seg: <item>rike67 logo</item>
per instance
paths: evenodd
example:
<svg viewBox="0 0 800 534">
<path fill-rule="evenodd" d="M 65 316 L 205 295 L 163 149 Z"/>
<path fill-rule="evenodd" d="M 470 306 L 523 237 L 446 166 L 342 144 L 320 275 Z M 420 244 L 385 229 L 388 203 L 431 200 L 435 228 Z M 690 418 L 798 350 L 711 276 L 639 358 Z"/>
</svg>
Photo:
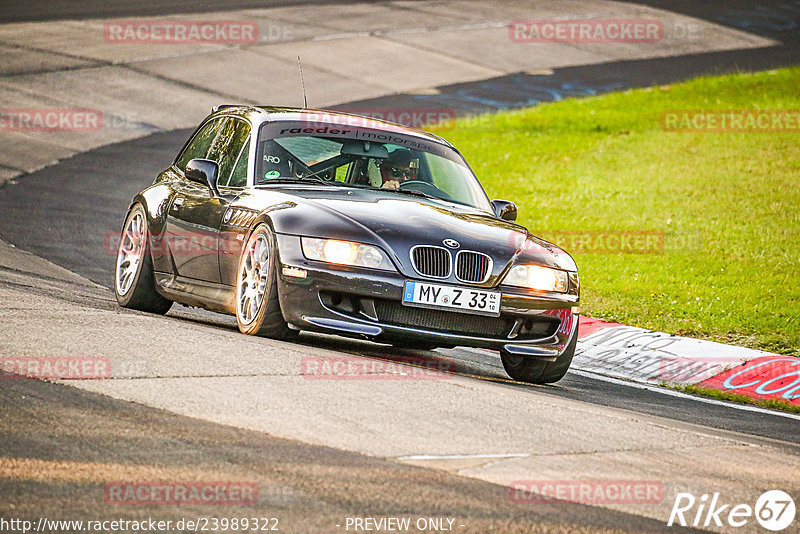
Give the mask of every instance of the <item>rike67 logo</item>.
<svg viewBox="0 0 800 534">
<path fill-rule="evenodd" d="M 794 501 L 788 493 L 780 490 L 770 490 L 763 493 L 757 500 L 754 506 L 745 503 L 737 504 L 724 503 L 720 498 L 720 493 L 716 492 L 712 495 L 704 494 L 699 499 L 690 493 L 678 493 L 666 526 L 721 527 L 725 526 L 736 527 L 742 527 L 751 522 L 753 518 L 765 529 L 776 532 L 784 530 L 792 524 L 795 518 L 796 510 Z"/>
</svg>

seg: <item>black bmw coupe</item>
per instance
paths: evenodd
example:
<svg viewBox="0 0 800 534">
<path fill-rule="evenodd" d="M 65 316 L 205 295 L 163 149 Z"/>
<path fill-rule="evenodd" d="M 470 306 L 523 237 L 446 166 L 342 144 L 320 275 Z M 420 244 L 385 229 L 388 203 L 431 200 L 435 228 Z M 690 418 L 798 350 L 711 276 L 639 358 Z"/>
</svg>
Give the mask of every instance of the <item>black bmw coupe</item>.
<svg viewBox="0 0 800 534">
<path fill-rule="evenodd" d="M 459 151 L 436 135 L 357 115 L 295 108 L 219 106 L 200 124 L 171 165 L 133 199 L 125 219 L 116 260 L 115 293 L 120 306 L 162 314 L 175 302 L 235 315 L 241 332 L 286 340 L 304 330 L 359 337 L 409 348 L 469 346 L 499 350 L 505 369 L 513 379 L 534 383 L 552 383 L 562 378 L 570 366 L 576 346 L 579 306 L 579 280 L 576 265 L 567 253 L 514 223 L 518 212 L 513 202 L 489 199 Z"/>
</svg>

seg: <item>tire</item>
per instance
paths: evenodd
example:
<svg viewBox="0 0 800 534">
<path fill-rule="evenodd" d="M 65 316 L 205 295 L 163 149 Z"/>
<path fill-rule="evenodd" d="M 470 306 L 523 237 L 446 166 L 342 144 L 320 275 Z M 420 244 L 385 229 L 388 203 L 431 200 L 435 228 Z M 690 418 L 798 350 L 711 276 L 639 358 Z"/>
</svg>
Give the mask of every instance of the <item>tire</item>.
<svg viewBox="0 0 800 534">
<path fill-rule="evenodd" d="M 135 204 L 126 218 L 121 235 L 115 265 L 115 277 L 114 288 L 116 299 L 121 307 L 159 314 L 164 314 L 172 307 L 172 302 L 164 297 L 156 291 L 155 287 L 146 212 L 142 204 Z"/>
<path fill-rule="evenodd" d="M 575 334 L 564 352 L 553 362 L 543 361 L 539 359 L 513 355 L 502 349 L 500 353 L 503 366 L 510 377 L 517 381 L 535 384 L 548 384 L 557 382 L 565 376 L 571 364 L 575 352 L 577 340 L 577 334 Z"/>
<path fill-rule="evenodd" d="M 297 332 L 290 329 L 284 319 L 280 306 L 277 288 L 277 252 L 276 241 L 272 232 L 266 224 L 261 224 L 253 230 L 243 251 L 237 271 L 236 304 L 236 318 L 241 333 L 277 339 L 284 339 L 295 337 Z"/>
</svg>

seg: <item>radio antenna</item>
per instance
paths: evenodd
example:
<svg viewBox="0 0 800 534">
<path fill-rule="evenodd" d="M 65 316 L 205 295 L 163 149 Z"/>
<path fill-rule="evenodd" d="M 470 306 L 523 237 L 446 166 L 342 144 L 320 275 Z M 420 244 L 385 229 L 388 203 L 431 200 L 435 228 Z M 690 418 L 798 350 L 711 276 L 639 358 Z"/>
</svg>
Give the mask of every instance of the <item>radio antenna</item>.
<svg viewBox="0 0 800 534">
<path fill-rule="evenodd" d="M 306 93 L 304 83 L 302 67 L 300 55 L 297 56 L 299 69 L 300 74 L 301 84 L 303 94 L 304 104 L 304 109 L 308 109 Z"/>
</svg>

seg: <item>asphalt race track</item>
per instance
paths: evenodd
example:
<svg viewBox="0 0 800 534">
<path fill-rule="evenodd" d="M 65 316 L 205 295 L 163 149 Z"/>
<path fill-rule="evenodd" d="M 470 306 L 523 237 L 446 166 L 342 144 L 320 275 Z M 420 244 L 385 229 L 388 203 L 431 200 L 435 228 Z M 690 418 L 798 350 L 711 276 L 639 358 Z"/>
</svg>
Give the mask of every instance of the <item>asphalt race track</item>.
<svg viewBox="0 0 800 534">
<path fill-rule="evenodd" d="M 213 8 L 206 0 L 149 0 L 137 2 L 130 2 L 125 0 L 66 2 L 55 0 L 32 2 L 20 2 L 16 1 L 6 2 L 0 15 L 0 23 L 47 20 L 82 19 L 113 17 L 153 17 L 179 13 L 184 14 L 206 12 Z M 224 8 L 229 10 L 236 9 L 298 5 L 317 5 L 325 3 L 347 3 L 340 0 L 273 0 L 269 1 L 249 0 L 233 0 L 225 3 Z"/>
<path fill-rule="evenodd" d="M 111 289 L 116 250 L 114 246 L 129 202 L 133 195 L 152 181 L 152 177 L 169 165 L 191 131 L 177 130 L 105 147 L 79 155 L 60 164 L 29 175 L 19 182 L 0 189 L 0 213 L 5 214 L 1 238 Z M 545 393 L 712 427 L 766 437 L 793 444 L 800 443 L 800 427 L 795 419 L 766 414 L 744 418 L 738 409 L 727 406 L 704 404 L 687 397 L 678 398 L 614 383 L 595 380 L 571 374 L 555 387 L 536 389 Z M 505 378 L 499 359 L 488 351 L 482 356 L 471 351 L 458 351 L 459 359 L 466 361 L 474 360 L 463 371 L 479 379 Z M 235 329 L 235 320 L 226 316 L 176 306 L 172 312 L 217 327 Z M 367 344 L 308 336 L 304 342 L 324 347 L 337 342 L 346 350 L 384 358 L 384 351 L 370 351 Z M 487 374 L 479 365 L 490 366 L 491 372 Z"/>
<path fill-rule="evenodd" d="M 119 477 L 147 465 L 151 479 L 175 477 L 257 478 L 276 491 L 260 503 L 280 515 L 290 531 L 330 531 L 343 517 L 397 514 L 459 516 L 470 530 L 614 531 L 663 531 L 671 500 L 653 509 L 552 504 L 533 508 L 510 505 L 506 485 L 513 479 L 643 478 L 663 480 L 669 497 L 685 486 L 695 492 L 727 491 L 731 502 L 777 486 L 797 493 L 800 464 L 800 417 L 753 410 L 572 371 L 555 386 L 537 387 L 510 382 L 496 353 L 478 350 L 403 351 L 367 342 L 304 333 L 295 344 L 239 335 L 234 318 L 175 305 L 165 318 L 118 309 L 111 290 L 117 238 L 130 198 L 170 163 L 192 130 L 181 129 L 157 133 L 87 151 L 0 185 L 0 239 L 17 247 L 15 260 L 0 265 L 0 293 L 6 300 L 2 349 L 34 354 L 62 351 L 110 351 L 134 372 L 111 380 L 64 385 L 25 381 L 4 382 L 0 395 L 0 473 L 9 466 L 3 460 L 31 457 L 31 465 L 10 463 L 24 481 L 23 487 L 0 476 L 0 493 L 18 499 L 34 494 L 21 508 L 31 515 L 42 509 L 71 508 L 86 515 L 100 510 L 93 503 L 97 480 L 89 475 L 56 482 L 30 474 L 61 462 L 80 472 L 87 464 L 104 466 L 98 477 Z M 780 2 L 727 2 L 723 9 L 709 3 L 653 1 L 630 2 L 676 11 L 781 41 L 776 46 L 554 69 L 553 74 L 519 73 L 490 79 L 443 85 L 430 95 L 399 94 L 350 102 L 337 107 L 449 107 L 463 114 L 533 105 L 544 101 L 675 81 L 706 73 L 773 68 L 800 63 L 798 26 L 778 24 L 787 11 L 797 18 L 798 6 Z M 298 359 L 318 355 L 363 357 L 382 362 L 401 362 L 408 356 L 455 361 L 455 371 L 449 379 L 422 383 L 323 383 L 300 379 Z M 0 22 L 191 13 L 209 9 L 205 3 L 193 0 L 131 3 L 89 1 L 77 7 L 59 2 L 13 3 L 0 11 Z M 43 315 L 37 329 L 17 329 L 31 313 Z M 225 9 L 265 7 L 263 2 L 236 1 Z M 21 249 L 59 266 L 44 265 Z M 306 5 L 290 0 L 267 5 Z M 160 508 L 166 519 L 179 513 Z"/>
</svg>

